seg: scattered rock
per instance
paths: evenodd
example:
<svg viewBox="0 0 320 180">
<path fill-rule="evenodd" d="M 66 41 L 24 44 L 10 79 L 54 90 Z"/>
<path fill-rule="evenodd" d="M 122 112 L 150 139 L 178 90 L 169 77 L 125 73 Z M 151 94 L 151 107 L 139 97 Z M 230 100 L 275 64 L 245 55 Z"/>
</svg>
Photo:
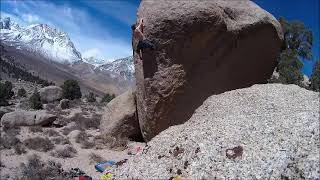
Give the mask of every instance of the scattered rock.
<svg viewBox="0 0 320 180">
<path fill-rule="evenodd" d="M 318 179 L 320 175 L 320 149 L 319 94 L 299 87 L 295 85 L 267 84 L 263 85 L 255 85 L 249 88 L 240 89 L 209 97 L 196 111 L 190 120 L 183 124 L 171 127 L 157 135 L 148 144 L 149 150 L 137 155 L 130 159 L 114 172 L 116 179 L 144 179 L 148 177 L 155 179 L 168 179 L 181 173 L 181 179 L 282 179 Z M 173 154 L 181 149 L 185 150 L 176 158 Z M 166 158 L 158 158 L 164 154 Z"/>
<path fill-rule="evenodd" d="M 37 125 L 46 126 L 51 125 L 51 124 L 57 117 L 54 115 L 50 114 L 46 111 L 45 110 L 31 111 L 18 110 L 16 111 L 4 114 L 1 120 L 2 125 L 17 126 L 32 126 Z"/>
<path fill-rule="evenodd" d="M 41 97 L 41 101 L 46 102 L 52 102 L 58 100 L 62 98 L 62 88 L 61 88 L 57 86 L 46 86 L 48 87 L 41 88 L 39 91 Z"/>
<path fill-rule="evenodd" d="M 60 102 L 59 107 L 62 109 L 66 109 L 70 108 L 70 100 L 66 99 L 62 99 Z"/>
<path fill-rule="evenodd" d="M 138 139 L 142 139 L 138 121 L 136 113 L 135 92 L 132 90 L 130 90 L 118 96 L 108 103 L 105 109 L 101 122 L 100 129 L 103 135 L 109 135 L 114 137 L 118 137 L 129 138 L 137 140 Z"/>
<path fill-rule="evenodd" d="M 209 96 L 231 90 L 267 82 L 275 67 L 277 57 L 283 37 L 280 24 L 272 15 L 262 9 L 253 2 L 247 0 L 237 1 L 223 0 L 189 1 L 143 0 L 138 11 L 138 18 L 144 18 L 144 35 L 155 44 L 155 50 L 144 50 L 143 55 L 143 61 L 139 60 L 138 54 L 134 55 L 136 72 L 138 117 L 144 139 L 148 141 L 160 132 L 172 125 L 180 124 L 188 120 L 194 112 Z"/>
</svg>

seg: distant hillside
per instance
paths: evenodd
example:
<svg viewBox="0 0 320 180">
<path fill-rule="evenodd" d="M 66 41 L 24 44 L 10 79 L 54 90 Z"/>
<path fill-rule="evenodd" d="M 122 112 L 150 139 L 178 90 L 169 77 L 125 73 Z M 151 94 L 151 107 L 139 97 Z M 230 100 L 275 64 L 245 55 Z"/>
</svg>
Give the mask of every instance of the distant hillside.
<svg viewBox="0 0 320 180">
<path fill-rule="evenodd" d="M 101 95 L 107 93 L 118 94 L 126 90 L 133 85 L 133 63 L 132 58 L 125 58 L 111 62 L 105 63 L 104 59 L 89 58 L 83 59 L 80 53 L 75 47 L 73 43 L 66 33 L 45 24 L 37 24 L 25 27 L 19 25 L 8 18 L 0 18 L 0 32 L 1 46 L 4 51 L 1 59 L 4 67 L 2 74 L 8 74 L 8 70 L 17 67 L 22 68 L 25 72 L 29 73 L 35 77 L 49 81 L 59 85 L 68 79 L 73 79 L 78 80 L 84 93 L 91 91 Z M 106 64 L 109 68 L 106 69 L 98 67 Z M 19 70 L 14 70 L 18 72 Z M 25 76 L 30 77 L 30 75 Z"/>
<path fill-rule="evenodd" d="M 7 56 L 5 52 L 4 48 L 1 44 L 0 46 L 1 51 L 0 62 L 0 78 L 3 79 L 11 79 L 9 78 L 15 79 L 19 79 L 30 82 L 40 84 L 44 86 L 53 85 L 54 83 L 43 79 L 38 76 L 36 76 L 29 72 L 21 65 L 14 63 L 13 57 L 11 56 Z"/>
</svg>

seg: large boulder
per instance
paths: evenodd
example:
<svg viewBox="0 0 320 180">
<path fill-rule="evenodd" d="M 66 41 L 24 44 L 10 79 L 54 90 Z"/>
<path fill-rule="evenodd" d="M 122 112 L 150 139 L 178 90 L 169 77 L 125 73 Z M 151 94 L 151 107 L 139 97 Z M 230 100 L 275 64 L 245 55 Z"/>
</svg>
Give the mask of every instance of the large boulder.
<svg viewBox="0 0 320 180">
<path fill-rule="evenodd" d="M 181 174 L 181 179 L 320 179 L 320 166 L 319 161 L 320 157 L 319 108 L 319 94 L 299 87 L 295 85 L 265 84 L 267 85 L 255 85 L 249 88 L 236 90 L 209 97 L 196 111 L 189 121 L 181 125 L 172 126 L 152 139 L 142 153 L 129 160 L 115 172 L 116 179 L 166 179 Z"/>
<path fill-rule="evenodd" d="M 57 118 L 55 115 L 49 114 L 46 110 L 30 111 L 18 110 L 16 111 L 4 114 L 1 120 L 2 125 L 9 126 L 32 126 L 36 125 L 47 126 L 51 125 L 56 119 Z"/>
<path fill-rule="evenodd" d="M 135 140 L 141 140 L 142 138 L 137 117 L 136 111 L 135 92 L 132 90 L 128 90 L 128 91 L 118 96 L 108 103 L 105 109 L 104 113 L 102 117 L 100 128 L 101 133 L 107 136 L 111 136 L 119 138 L 129 138 Z"/>
<path fill-rule="evenodd" d="M 58 100 L 62 98 L 62 88 L 61 88 L 57 86 L 46 86 L 48 87 L 41 88 L 39 91 L 41 99 L 41 101 L 48 102 L 52 102 Z"/>
<path fill-rule="evenodd" d="M 199 1 L 193 0 L 187 1 L 169 0 L 143 0 L 140 5 L 137 18 L 144 18 L 144 36 L 155 44 L 155 50 L 144 50 L 141 62 L 137 53 L 134 54 L 136 72 L 138 116 L 144 138 L 148 141 L 157 134 L 171 125 L 180 124 L 189 119 L 196 108 L 200 106 L 206 98 L 211 95 L 260 83 L 266 83 L 276 65 L 276 60 L 283 37 L 280 24 L 273 16 L 249 0 L 207 0 Z M 135 47 L 137 39 L 132 39 Z"/>
</svg>

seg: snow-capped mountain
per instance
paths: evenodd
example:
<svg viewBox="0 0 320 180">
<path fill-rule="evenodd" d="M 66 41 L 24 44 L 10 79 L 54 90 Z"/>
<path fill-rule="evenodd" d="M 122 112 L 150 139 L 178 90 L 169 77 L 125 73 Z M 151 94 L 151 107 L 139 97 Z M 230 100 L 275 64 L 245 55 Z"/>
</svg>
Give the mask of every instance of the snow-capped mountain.
<svg viewBox="0 0 320 180">
<path fill-rule="evenodd" d="M 12 21 L 9 17 L 0 20 L 0 38 L 2 42 L 10 46 L 14 46 L 16 48 L 38 53 L 47 58 L 54 61 L 61 63 L 65 63 L 69 64 L 78 61 L 82 60 L 81 54 L 77 50 L 67 34 L 55 28 L 53 28 L 45 24 L 36 24 L 25 27 L 21 27 L 16 23 Z"/>
<path fill-rule="evenodd" d="M 83 59 L 83 61 L 96 67 L 98 67 L 106 63 L 106 60 L 93 57 L 83 57 L 82 61 Z"/>
<path fill-rule="evenodd" d="M 105 64 L 98 67 L 101 71 L 109 71 L 121 76 L 123 78 L 126 80 L 132 81 L 134 78 L 133 79 L 135 68 L 134 70 L 133 58 L 132 56 L 128 56 L 130 57 L 115 60 L 115 61 L 108 63 Z"/>
<path fill-rule="evenodd" d="M 123 92 L 133 85 L 133 77 L 134 69 L 132 57 L 124 58 L 108 63 L 105 60 L 93 57 L 89 58 L 82 58 L 82 55 L 77 50 L 67 34 L 57 29 L 44 24 L 36 24 L 24 27 L 16 23 L 9 18 L 0 19 L 0 46 L 7 51 L 2 51 L 1 58 L 6 59 L 10 62 L 25 67 L 25 70 L 42 78 L 60 85 L 67 79 L 74 79 L 78 81 L 82 90 L 89 92 L 90 91 L 102 94 L 106 92 L 111 92 L 115 94 Z"/>
</svg>

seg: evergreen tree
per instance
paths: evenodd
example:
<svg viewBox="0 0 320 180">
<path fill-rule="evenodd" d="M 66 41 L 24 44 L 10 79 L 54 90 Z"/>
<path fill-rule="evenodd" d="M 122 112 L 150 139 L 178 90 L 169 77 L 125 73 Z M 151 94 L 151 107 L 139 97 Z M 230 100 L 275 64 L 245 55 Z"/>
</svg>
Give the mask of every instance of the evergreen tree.
<svg viewBox="0 0 320 180">
<path fill-rule="evenodd" d="M 295 21 L 291 22 L 286 21 L 282 16 L 279 20 L 280 24 L 281 24 L 284 35 L 284 40 L 282 46 L 281 53 L 278 60 L 279 62 L 277 70 L 280 74 L 279 79 L 280 82 L 286 84 L 294 84 L 301 85 L 301 81 L 303 80 L 303 75 L 301 71 L 303 65 L 301 59 L 312 60 L 312 53 L 311 51 L 313 39 L 312 32 L 306 28 L 302 22 Z"/>
<path fill-rule="evenodd" d="M 8 105 L 8 101 L 14 94 L 14 92 L 12 90 L 12 83 L 8 81 L 3 82 L 5 83 L 0 82 L 0 106 L 4 106 Z"/>
<path fill-rule="evenodd" d="M 62 86 L 61 87 L 63 91 L 63 97 L 66 99 L 72 100 L 74 99 L 78 99 L 82 97 L 82 96 L 79 84 L 78 83 L 76 80 L 66 80 Z"/>
<path fill-rule="evenodd" d="M 310 86 L 312 90 L 317 91 L 319 92 L 320 90 L 320 60 L 318 60 L 315 65 L 313 71 L 312 75 L 310 80 L 311 84 Z"/>
<path fill-rule="evenodd" d="M 35 110 L 42 109 L 42 103 L 41 101 L 39 92 L 36 90 L 38 89 L 36 89 L 29 99 L 29 102 L 32 109 L 37 109 Z"/>
</svg>

